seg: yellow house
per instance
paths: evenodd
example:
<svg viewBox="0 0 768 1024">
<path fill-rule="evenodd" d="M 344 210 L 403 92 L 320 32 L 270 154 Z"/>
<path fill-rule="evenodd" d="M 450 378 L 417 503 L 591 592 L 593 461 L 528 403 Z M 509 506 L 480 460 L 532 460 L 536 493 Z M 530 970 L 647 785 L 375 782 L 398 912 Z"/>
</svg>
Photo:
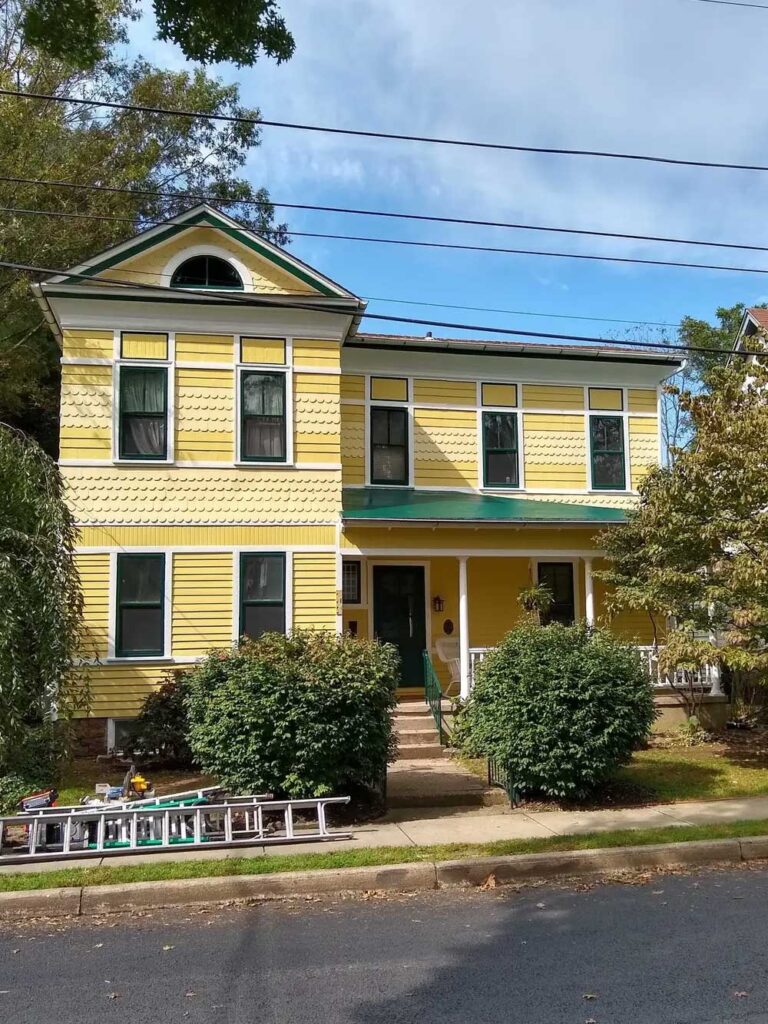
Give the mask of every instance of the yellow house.
<svg viewBox="0 0 768 1024">
<path fill-rule="evenodd" d="M 94 750 L 113 746 L 121 725 L 170 668 L 193 663 L 212 647 L 228 645 L 244 634 L 306 628 L 352 632 L 392 640 L 401 650 L 406 692 L 423 688 L 422 651 L 428 651 L 442 682 L 468 693 L 475 664 L 518 618 L 520 589 L 544 581 L 555 595 L 550 618 L 595 621 L 604 611 L 604 591 L 593 575 L 601 556 L 593 537 L 603 525 L 621 521 L 645 472 L 659 460 L 659 387 L 680 366 L 677 357 L 648 350 L 360 334 L 364 302 L 331 280 L 209 206 L 199 206 L 40 285 L 34 291 L 62 348 L 60 465 L 80 531 L 78 556 L 91 648 L 83 654 L 92 664 L 92 712 L 80 723 L 83 740 Z M 652 640 L 642 616 L 615 620 L 612 628 L 644 645 Z"/>
</svg>

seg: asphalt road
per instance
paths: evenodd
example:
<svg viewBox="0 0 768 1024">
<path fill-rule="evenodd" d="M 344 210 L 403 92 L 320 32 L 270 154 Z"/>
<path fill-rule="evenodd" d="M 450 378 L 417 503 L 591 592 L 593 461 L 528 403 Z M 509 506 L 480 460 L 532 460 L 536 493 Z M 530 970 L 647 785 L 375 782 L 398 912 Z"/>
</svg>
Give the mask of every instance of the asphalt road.
<svg viewBox="0 0 768 1024">
<path fill-rule="evenodd" d="M 729 869 L 692 876 L 655 876 L 642 884 L 604 884 L 589 889 L 533 888 L 516 893 L 508 889 L 338 901 L 312 901 L 57 924 L 0 927 L 0 1022 L 74 1024 L 223 1022 L 227 1024 L 399 1024 L 403 1022 L 462 1024 L 666 1024 L 670 1022 L 768 1022 L 768 869 Z"/>
</svg>

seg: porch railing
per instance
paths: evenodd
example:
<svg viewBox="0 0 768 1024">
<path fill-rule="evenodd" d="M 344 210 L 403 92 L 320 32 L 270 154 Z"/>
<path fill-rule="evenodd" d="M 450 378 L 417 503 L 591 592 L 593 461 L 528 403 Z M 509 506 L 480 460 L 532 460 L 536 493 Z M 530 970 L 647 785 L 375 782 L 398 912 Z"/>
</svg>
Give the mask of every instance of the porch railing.
<svg viewBox="0 0 768 1024">
<path fill-rule="evenodd" d="M 423 656 L 425 700 L 432 713 L 438 733 L 441 745 L 445 745 L 446 739 L 443 723 L 443 708 L 442 704 L 443 696 L 441 684 L 436 674 L 428 651 L 424 651 Z"/>
<path fill-rule="evenodd" d="M 712 696 L 722 696 L 720 668 L 716 665 L 708 664 L 690 674 L 688 679 L 684 678 L 683 670 L 678 670 L 673 674 L 662 671 L 659 662 L 659 655 L 662 648 L 651 645 L 639 645 L 637 649 L 640 659 L 654 686 L 660 689 L 675 687 L 685 688 L 689 685 Z M 477 668 L 491 648 L 470 648 L 470 686 L 474 683 Z"/>
</svg>

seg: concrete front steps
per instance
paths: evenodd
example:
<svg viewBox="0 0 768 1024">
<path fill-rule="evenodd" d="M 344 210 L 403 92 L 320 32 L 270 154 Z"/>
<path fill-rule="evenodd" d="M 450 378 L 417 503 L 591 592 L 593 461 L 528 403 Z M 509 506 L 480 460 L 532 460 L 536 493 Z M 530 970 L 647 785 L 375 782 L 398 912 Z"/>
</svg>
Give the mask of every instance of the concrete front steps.
<svg viewBox="0 0 768 1024">
<path fill-rule="evenodd" d="M 398 740 L 398 759 L 388 770 L 387 789 L 387 805 L 394 813 L 411 808 L 423 810 L 433 808 L 450 812 L 450 808 L 465 810 L 503 805 L 507 799 L 503 791 L 489 788 L 484 779 L 469 771 L 440 744 L 437 728 L 429 707 L 421 701 L 400 701 L 395 713 L 394 725 Z"/>
<path fill-rule="evenodd" d="M 398 760 L 410 760 L 433 759 L 443 757 L 443 752 L 434 718 L 428 706 L 421 702 L 412 701 L 399 703 L 394 718 L 394 727 L 398 742 Z"/>
</svg>

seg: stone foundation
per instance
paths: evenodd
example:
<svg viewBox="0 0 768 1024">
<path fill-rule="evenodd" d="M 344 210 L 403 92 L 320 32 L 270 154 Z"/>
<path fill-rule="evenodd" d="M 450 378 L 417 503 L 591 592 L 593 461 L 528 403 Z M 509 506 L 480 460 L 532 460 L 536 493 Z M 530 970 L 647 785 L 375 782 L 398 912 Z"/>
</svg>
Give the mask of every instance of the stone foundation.
<svg viewBox="0 0 768 1024">
<path fill-rule="evenodd" d="M 687 718 L 685 702 L 679 694 L 673 691 L 666 691 L 655 694 L 654 700 L 659 714 L 653 725 L 653 732 L 658 733 L 672 732 L 686 722 Z M 731 705 L 728 697 L 706 695 L 702 698 L 699 714 L 702 727 L 708 731 L 717 732 L 724 730 L 731 711 Z"/>
<path fill-rule="evenodd" d="M 79 756 L 107 754 L 107 718 L 82 718 L 75 720 L 73 724 L 75 735 L 75 746 L 74 753 Z"/>
</svg>

